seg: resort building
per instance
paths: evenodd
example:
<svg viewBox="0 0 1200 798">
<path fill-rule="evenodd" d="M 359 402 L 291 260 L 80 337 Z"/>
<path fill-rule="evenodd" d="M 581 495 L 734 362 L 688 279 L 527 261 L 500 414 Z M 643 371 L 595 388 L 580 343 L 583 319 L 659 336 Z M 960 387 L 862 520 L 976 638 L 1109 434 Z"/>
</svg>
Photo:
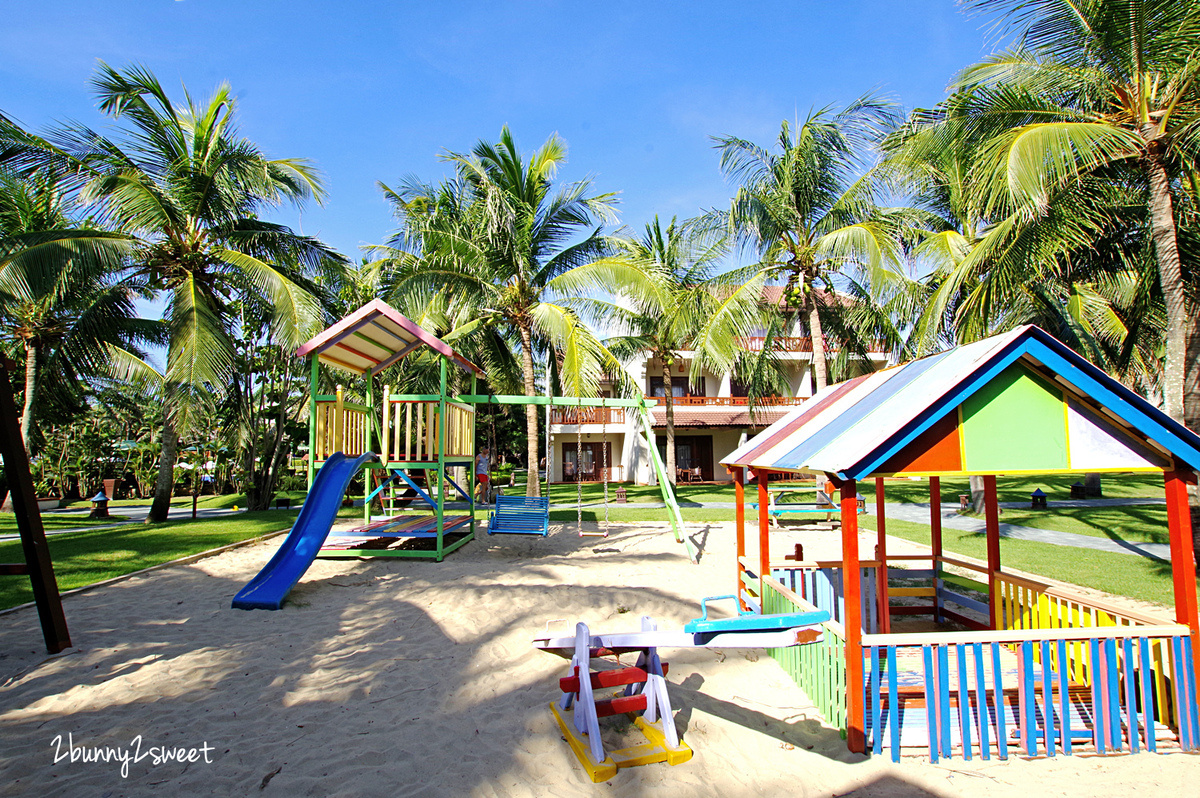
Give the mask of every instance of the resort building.
<svg viewBox="0 0 1200 798">
<path fill-rule="evenodd" d="M 672 364 L 677 482 L 728 482 L 731 478 L 719 461 L 761 430 L 778 420 L 814 394 L 812 339 L 803 325 L 797 325 L 793 336 L 774 339 L 777 356 L 787 376 L 789 395 L 761 398 L 752 410 L 744 388 L 729 375 L 705 371 L 694 384 L 687 379 L 694 353 L 686 351 Z M 550 413 L 551 480 L 555 482 L 608 481 L 650 484 L 655 481 L 654 468 L 640 432 L 642 423 L 637 411 L 620 408 L 554 408 Z M 659 359 L 640 355 L 624 365 L 631 381 L 644 391 L 660 456 L 666 461 L 666 408 L 664 402 L 663 365 Z M 890 354 L 881 350 L 868 353 L 873 371 L 888 365 Z M 749 337 L 740 342 L 743 348 L 754 352 L 765 346 L 765 337 Z M 779 287 L 768 287 L 768 291 L 779 294 Z M 837 352 L 826 352 L 831 361 Z"/>
</svg>

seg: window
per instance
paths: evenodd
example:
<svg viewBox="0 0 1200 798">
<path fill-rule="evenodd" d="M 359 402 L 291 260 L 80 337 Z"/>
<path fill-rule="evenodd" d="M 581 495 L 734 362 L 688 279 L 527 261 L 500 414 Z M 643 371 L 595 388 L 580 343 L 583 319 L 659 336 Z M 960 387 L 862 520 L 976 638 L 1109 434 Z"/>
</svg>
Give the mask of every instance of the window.
<svg viewBox="0 0 1200 798">
<path fill-rule="evenodd" d="M 694 391 L 685 374 L 676 379 L 672 379 L 672 396 L 677 397 L 706 396 L 705 378 L 700 377 Z M 650 397 L 665 397 L 664 381 L 662 377 L 650 377 Z"/>
</svg>

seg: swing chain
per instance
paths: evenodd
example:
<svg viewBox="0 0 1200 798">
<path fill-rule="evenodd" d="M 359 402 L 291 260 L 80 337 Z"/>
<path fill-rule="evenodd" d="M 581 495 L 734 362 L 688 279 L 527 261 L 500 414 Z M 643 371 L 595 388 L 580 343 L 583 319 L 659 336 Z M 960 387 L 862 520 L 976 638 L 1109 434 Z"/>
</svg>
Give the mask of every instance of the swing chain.
<svg viewBox="0 0 1200 798">
<path fill-rule="evenodd" d="M 577 528 L 578 534 L 583 535 L 582 520 L 582 397 L 578 397 L 576 418 L 577 440 L 575 470 L 575 476 L 577 484 Z"/>
<path fill-rule="evenodd" d="M 609 514 L 608 489 L 609 474 L 608 471 L 609 466 L 608 451 L 608 444 L 606 436 L 606 426 L 608 411 L 607 405 L 600 408 L 601 416 L 601 438 L 602 458 L 603 468 L 602 473 L 605 517 L 604 518 L 604 534 L 607 538 L 610 523 Z"/>
</svg>

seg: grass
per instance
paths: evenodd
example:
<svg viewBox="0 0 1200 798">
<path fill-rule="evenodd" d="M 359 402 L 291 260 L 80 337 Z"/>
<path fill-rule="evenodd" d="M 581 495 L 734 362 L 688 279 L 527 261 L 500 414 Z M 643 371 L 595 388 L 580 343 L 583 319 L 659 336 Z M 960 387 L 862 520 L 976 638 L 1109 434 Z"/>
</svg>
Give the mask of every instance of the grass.
<svg viewBox="0 0 1200 798">
<path fill-rule="evenodd" d="M 59 588 L 63 591 L 119 576 L 168 561 L 287 528 L 296 514 L 288 511 L 264 511 L 234 515 L 214 520 L 178 521 L 154 525 L 137 524 L 50 536 L 48 540 Z M 0 609 L 33 601 L 28 577 L 0 578 Z M 0 562 L 24 562 L 19 541 L 0 543 Z"/>
<path fill-rule="evenodd" d="M 1001 562 L 1007 567 L 1077 585 L 1171 607 L 1174 602 L 1170 565 L 1138 556 L 1064 547 L 1032 541 L 1005 538 L 1001 543 Z M 983 534 L 943 527 L 943 547 L 947 551 L 987 561 L 986 540 Z M 930 528 L 926 525 L 888 519 L 887 534 L 927 545 L 930 540 Z M 864 529 L 877 529 L 875 516 L 860 516 L 860 523 Z"/>
</svg>

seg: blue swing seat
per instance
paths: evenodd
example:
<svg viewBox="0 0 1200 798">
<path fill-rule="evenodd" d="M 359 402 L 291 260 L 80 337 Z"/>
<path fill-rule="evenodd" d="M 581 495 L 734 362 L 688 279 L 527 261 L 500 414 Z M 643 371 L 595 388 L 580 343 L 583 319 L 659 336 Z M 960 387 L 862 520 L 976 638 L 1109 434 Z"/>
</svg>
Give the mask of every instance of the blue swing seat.
<svg viewBox="0 0 1200 798">
<path fill-rule="evenodd" d="M 548 536 L 549 499 L 545 497 L 533 497 L 498 495 L 496 499 L 494 512 L 489 514 L 487 531 L 489 535 L 498 534 L 518 534 Z"/>
</svg>

